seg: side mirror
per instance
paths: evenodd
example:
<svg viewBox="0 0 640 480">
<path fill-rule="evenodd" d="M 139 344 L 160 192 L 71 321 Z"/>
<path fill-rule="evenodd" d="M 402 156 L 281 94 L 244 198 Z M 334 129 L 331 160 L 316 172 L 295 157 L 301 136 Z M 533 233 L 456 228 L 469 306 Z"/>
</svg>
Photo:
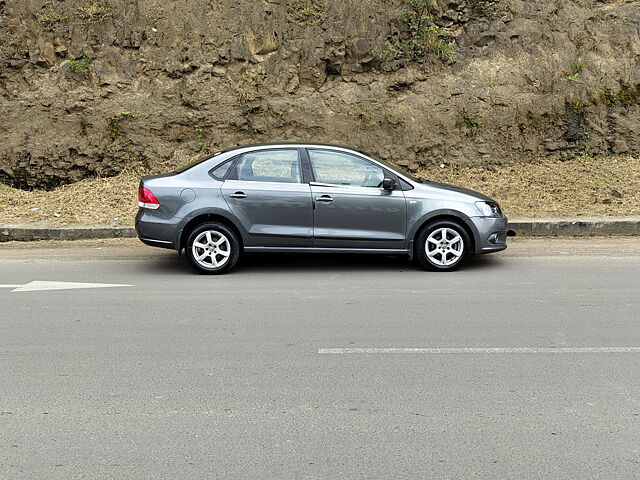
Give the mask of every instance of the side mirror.
<svg viewBox="0 0 640 480">
<path fill-rule="evenodd" d="M 397 183 L 395 179 L 387 177 L 385 177 L 382 182 L 382 188 L 385 190 L 393 190 L 397 187 L 396 186 Z"/>
</svg>

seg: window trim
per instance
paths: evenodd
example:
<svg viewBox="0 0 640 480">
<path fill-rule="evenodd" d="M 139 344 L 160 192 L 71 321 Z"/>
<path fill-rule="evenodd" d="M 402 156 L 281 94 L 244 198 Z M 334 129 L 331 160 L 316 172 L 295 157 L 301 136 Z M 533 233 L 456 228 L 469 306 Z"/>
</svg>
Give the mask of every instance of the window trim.
<svg viewBox="0 0 640 480">
<path fill-rule="evenodd" d="M 301 152 L 299 148 L 276 148 L 260 149 L 248 151 L 236 156 L 234 159 L 234 163 L 225 176 L 224 181 L 248 182 L 265 184 L 268 183 L 272 183 L 294 185 L 305 184 L 304 178 L 304 174 L 302 156 Z M 255 180 L 241 180 L 237 178 L 237 167 L 240 162 L 245 155 L 266 152 L 271 152 L 274 151 L 292 151 L 297 153 L 300 176 L 300 182 L 267 181 Z M 231 178 L 232 176 L 236 178 Z"/>
<path fill-rule="evenodd" d="M 311 178 L 309 182 L 310 185 L 328 187 L 356 188 L 360 188 L 384 190 L 382 187 L 371 186 L 349 185 L 333 183 L 321 182 L 317 180 L 313 166 L 310 153 L 313 151 L 335 153 L 342 155 L 354 157 L 363 161 L 364 162 L 381 169 L 383 172 L 384 177 L 395 178 L 398 182 L 398 177 L 395 173 L 390 171 L 385 167 L 366 158 L 351 152 L 322 148 L 305 148 L 308 161 Z"/>
<path fill-rule="evenodd" d="M 237 155 L 230 158 L 216 165 L 209 170 L 208 173 L 210 177 L 217 181 L 223 182 L 227 179 L 229 175 L 233 170 L 237 161 L 242 155 Z M 227 163 L 231 163 L 232 164 L 223 177 L 221 178 L 216 177 L 212 172 Z"/>
</svg>

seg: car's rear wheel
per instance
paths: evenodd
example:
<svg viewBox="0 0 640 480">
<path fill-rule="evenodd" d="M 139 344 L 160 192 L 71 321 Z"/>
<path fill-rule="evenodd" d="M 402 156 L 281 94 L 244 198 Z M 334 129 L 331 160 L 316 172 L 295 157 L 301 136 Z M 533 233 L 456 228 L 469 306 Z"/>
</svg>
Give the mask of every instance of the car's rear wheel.
<svg viewBox="0 0 640 480">
<path fill-rule="evenodd" d="M 224 274 L 231 270 L 236 264 L 238 260 L 240 252 L 240 245 L 236 235 L 230 228 L 223 224 L 215 222 L 208 222 L 199 225 L 192 230 L 188 237 L 186 247 L 186 255 L 189 262 L 196 271 L 202 274 Z"/>
<path fill-rule="evenodd" d="M 416 258 L 423 267 L 432 271 L 452 271 L 461 267 L 468 259 L 471 248 L 471 240 L 466 230 L 457 222 L 446 220 L 439 220 L 431 223 L 421 230 L 416 240 Z"/>
</svg>

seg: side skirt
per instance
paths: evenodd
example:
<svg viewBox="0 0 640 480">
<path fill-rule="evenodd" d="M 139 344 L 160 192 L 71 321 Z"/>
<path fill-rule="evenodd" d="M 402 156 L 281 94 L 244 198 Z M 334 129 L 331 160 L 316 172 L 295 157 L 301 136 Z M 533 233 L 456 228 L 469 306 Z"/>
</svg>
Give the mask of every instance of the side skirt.
<svg viewBox="0 0 640 480">
<path fill-rule="evenodd" d="M 325 253 L 377 254 L 398 255 L 406 255 L 410 253 L 410 251 L 403 249 L 374 249 L 352 248 L 325 248 L 303 247 L 244 247 L 244 252 L 251 253 Z"/>
</svg>

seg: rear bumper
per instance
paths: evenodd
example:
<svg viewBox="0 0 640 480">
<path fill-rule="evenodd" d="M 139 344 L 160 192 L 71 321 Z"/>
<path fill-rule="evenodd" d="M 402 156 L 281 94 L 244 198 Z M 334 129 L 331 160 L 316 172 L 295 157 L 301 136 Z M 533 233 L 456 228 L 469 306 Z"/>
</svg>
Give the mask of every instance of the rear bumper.
<svg viewBox="0 0 640 480">
<path fill-rule="evenodd" d="M 138 213 L 135 220 L 135 228 L 138 238 L 144 243 L 151 246 L 170 249 L 175 249 L 175 224 L 176 220 L 174 218 L 166 219 L 160 218 L 154 215 L 145 209 L 139 209 Z"/>
<path fill-rule="evenodd" d="M 170 242 L 163 241 L 146 238 L 138 235 L 138 239 L 145 244 L 151 246 L 169 249 L 175 249 L 174 244 Z"/>
<path fill-rule="evenodd" d="M 508 223 L 507 217 L 471 217 L 467 222 L 470 228 L 474 231 L 475 237 L 475 255 L 492 253 L 502 251 L 506 249 L 507 245 L 506 241 L 507 237 Z"/>
</svg>

